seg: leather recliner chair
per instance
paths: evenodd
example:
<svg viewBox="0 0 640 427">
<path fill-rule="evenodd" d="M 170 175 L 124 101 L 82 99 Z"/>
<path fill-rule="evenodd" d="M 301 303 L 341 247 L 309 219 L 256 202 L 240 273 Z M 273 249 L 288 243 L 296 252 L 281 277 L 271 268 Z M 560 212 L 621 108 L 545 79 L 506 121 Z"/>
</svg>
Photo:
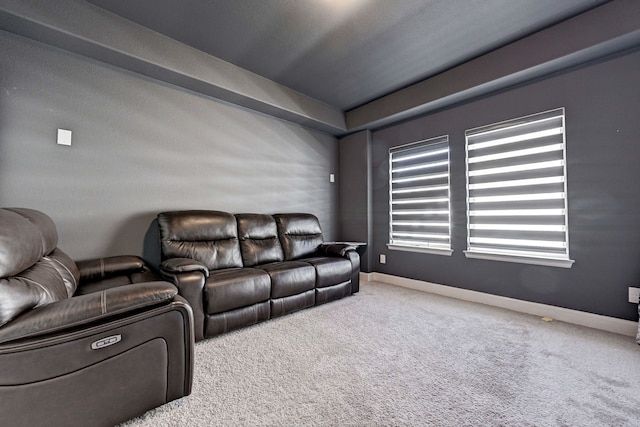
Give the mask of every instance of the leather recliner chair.
<svg viewBox="0 0 640 427">
<path fill-rule="evenodd" d="M 171 283 L 158 280 L 138 256 L 119 256 L 76 263 L 57 247 L 57 233 L 54 222 L 45 214 L 31 209 L 0 209 L 0 424 L 10 426 L 110 426 L 134 417 L 174 399 L 190 394 L 193 368 L 193 311 Z"/>
</svg>

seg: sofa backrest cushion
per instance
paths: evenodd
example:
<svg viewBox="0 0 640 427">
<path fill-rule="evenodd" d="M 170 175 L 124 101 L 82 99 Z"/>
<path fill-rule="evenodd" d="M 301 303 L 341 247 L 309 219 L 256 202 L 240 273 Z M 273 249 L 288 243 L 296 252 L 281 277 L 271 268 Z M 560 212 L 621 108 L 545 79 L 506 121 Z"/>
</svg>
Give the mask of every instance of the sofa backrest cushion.
<svg viewBox="0 0 640 427">
<path fill-rule="evenodd" d="M 317 253 L 318 247 L 323 243 L 322 232 L 318 219 L 314 215 L 305 213 L 287 213 L 274 215 L 278 229 L 279 238 L 284 252 L 285 260 L 291 260 L 313 255 Z"/>
<path fill-rule="evenodd" d="M 79 272 L 75 263 L 63 252 L 56 248 L 58 237 L 54 222 L 42 212 L 29 209 L 17 208 L 0 208 L 0 326 L 10 321 L 25 311 L 70 297 L 75 292 L 79 279 Z"/>
<path fill-rule="evenodd" d="M 278 236 L 276 221 L 271 215 L 257 214 L 237 214 L 236 217 L 238 225 L 238 236 L 240 240 L 240 246 L 244 266 L 249 267 L 261 264 L 280 261 L 284 260 L 284 254 Z"/>
<path fill-rule="evenodd" d="M 192 210 L 188 211 L 177 211 L 160 213 L 157 218 L 160 231 L 162 259 L 177 258 L 190 258 L 201 262 L 210 270 L 235 267 L 242 267 L 242 260 L 237 231 L 237 225 L 235 216 L 226 212 L 205 210 Z"/>
</svg>

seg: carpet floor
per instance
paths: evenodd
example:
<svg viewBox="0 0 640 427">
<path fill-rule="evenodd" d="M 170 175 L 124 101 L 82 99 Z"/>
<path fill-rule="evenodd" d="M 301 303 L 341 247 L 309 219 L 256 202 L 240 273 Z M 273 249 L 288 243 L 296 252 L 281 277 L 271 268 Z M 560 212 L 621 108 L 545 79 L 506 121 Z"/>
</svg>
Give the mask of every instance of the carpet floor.
<svg viewBox="0 0 640 427">
<path fill-rule="evenodd" d="M 196 344 L 193 393 L 147 413 L 121 426 L 429 426 L 640 426 L 640 348 L 632 338 L 555 321 L 546 323 L 537 317 L 374 282 L 364 282 L 358 295 L 309 309 Z"/>
</svg>

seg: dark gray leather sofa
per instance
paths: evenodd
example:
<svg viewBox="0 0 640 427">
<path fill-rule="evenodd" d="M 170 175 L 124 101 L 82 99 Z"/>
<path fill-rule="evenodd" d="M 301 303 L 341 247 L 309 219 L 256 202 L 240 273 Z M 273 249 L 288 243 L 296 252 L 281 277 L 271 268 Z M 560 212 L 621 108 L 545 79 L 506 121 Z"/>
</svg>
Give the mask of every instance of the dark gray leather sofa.
<svg viewBox="0 0 640 427">
<path fill-rule="evenodd" d="M 157 218 L 160 231 L 162 261 L 160 269 L 164 277 L 173 281 L 180 293 L 192 306 L 194 313 L 194 325 L 196 341 L 309 307 L 341 298 L 359 291 L 360 259 L 355 247 L 347 244 L 324 245 L 319 220 L 311 214 L 232 214 L 220 211 L 192 210 L 160 213 Z"/>
<path fill-rule="evenodd" d="M 124 256 L 105 258 L 76 263 L 57 247 L 57 231 L 51 219 L 41 212 L 28 209 L 0 209 L 0 426 L 112 426 L 191 392 L 193 361 L 192 309 L 178 294 L 174 284 L 158 280 L 137 256 Z"/>
</svg>

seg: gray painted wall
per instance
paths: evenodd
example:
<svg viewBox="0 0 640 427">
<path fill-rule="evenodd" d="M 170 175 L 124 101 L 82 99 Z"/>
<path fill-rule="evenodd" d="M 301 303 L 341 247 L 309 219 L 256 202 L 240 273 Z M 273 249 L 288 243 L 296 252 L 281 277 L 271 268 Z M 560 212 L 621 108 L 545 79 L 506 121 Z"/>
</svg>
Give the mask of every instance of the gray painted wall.
<svg viewBox="0 0 640 427">
<path fill-rule="evenodd" d="M 372 145 L 373 235 L 374 271 L 515 298 L 631 320 L 637 319 L 637 306 L 627 302 L 627 286 L 640 286 L 640 167 L 640 128 L 638 124 L 640 107 L 640 50 L 626 53 L 444 110 L 375 132 Z M 576 261 L 571 269 L 538 266 L 465 258 L 463 251 L 466 247 L 465 160 L 464 133 L 466 129 L 558 107 L 566 107 L 570 257 Z M 451 148 L 452 245 L 454 252 L 451 257 L 389 250 L 385 246 L 388 240 L 388 148 L 393 146 L 449 133 Z M 387 265 L 378 264 L 379 253 L 387 254 Z"/>
<path fill-rule="evenodd" d="M 333 137 L 230 105 L 99 62 L 0 31 L 0 206 L 18 206 L 39 209 L 50 215 L 56 222 L 60 236 L 59 246 L 76 259 L 127 253 L 144 254 L 143 242 L 155 215 L 162 210 L 193 209 L 217 209 L 232 212 L 311 212 L 319 217 L 327 239 L 338 239 L 338 186 L 329 182 L 329 174 L 338 172 L 339 143 Z M 73 130 L 73 145 L 68 147 L 56 145 L 57 127 Z"/>
<path fill-rule="evenodd" d="M 371 131 L 365 130 L 346 137 L 340 140 L 340 212 L 339 216 L 341 240 L 364 242 L 369 244 L 372 240 L 372 230 L 371 157 Z M 361 258 L 361 271 L 370 273 L 372 262 L 372 252 L 368 249 Z"/>
</svg>

